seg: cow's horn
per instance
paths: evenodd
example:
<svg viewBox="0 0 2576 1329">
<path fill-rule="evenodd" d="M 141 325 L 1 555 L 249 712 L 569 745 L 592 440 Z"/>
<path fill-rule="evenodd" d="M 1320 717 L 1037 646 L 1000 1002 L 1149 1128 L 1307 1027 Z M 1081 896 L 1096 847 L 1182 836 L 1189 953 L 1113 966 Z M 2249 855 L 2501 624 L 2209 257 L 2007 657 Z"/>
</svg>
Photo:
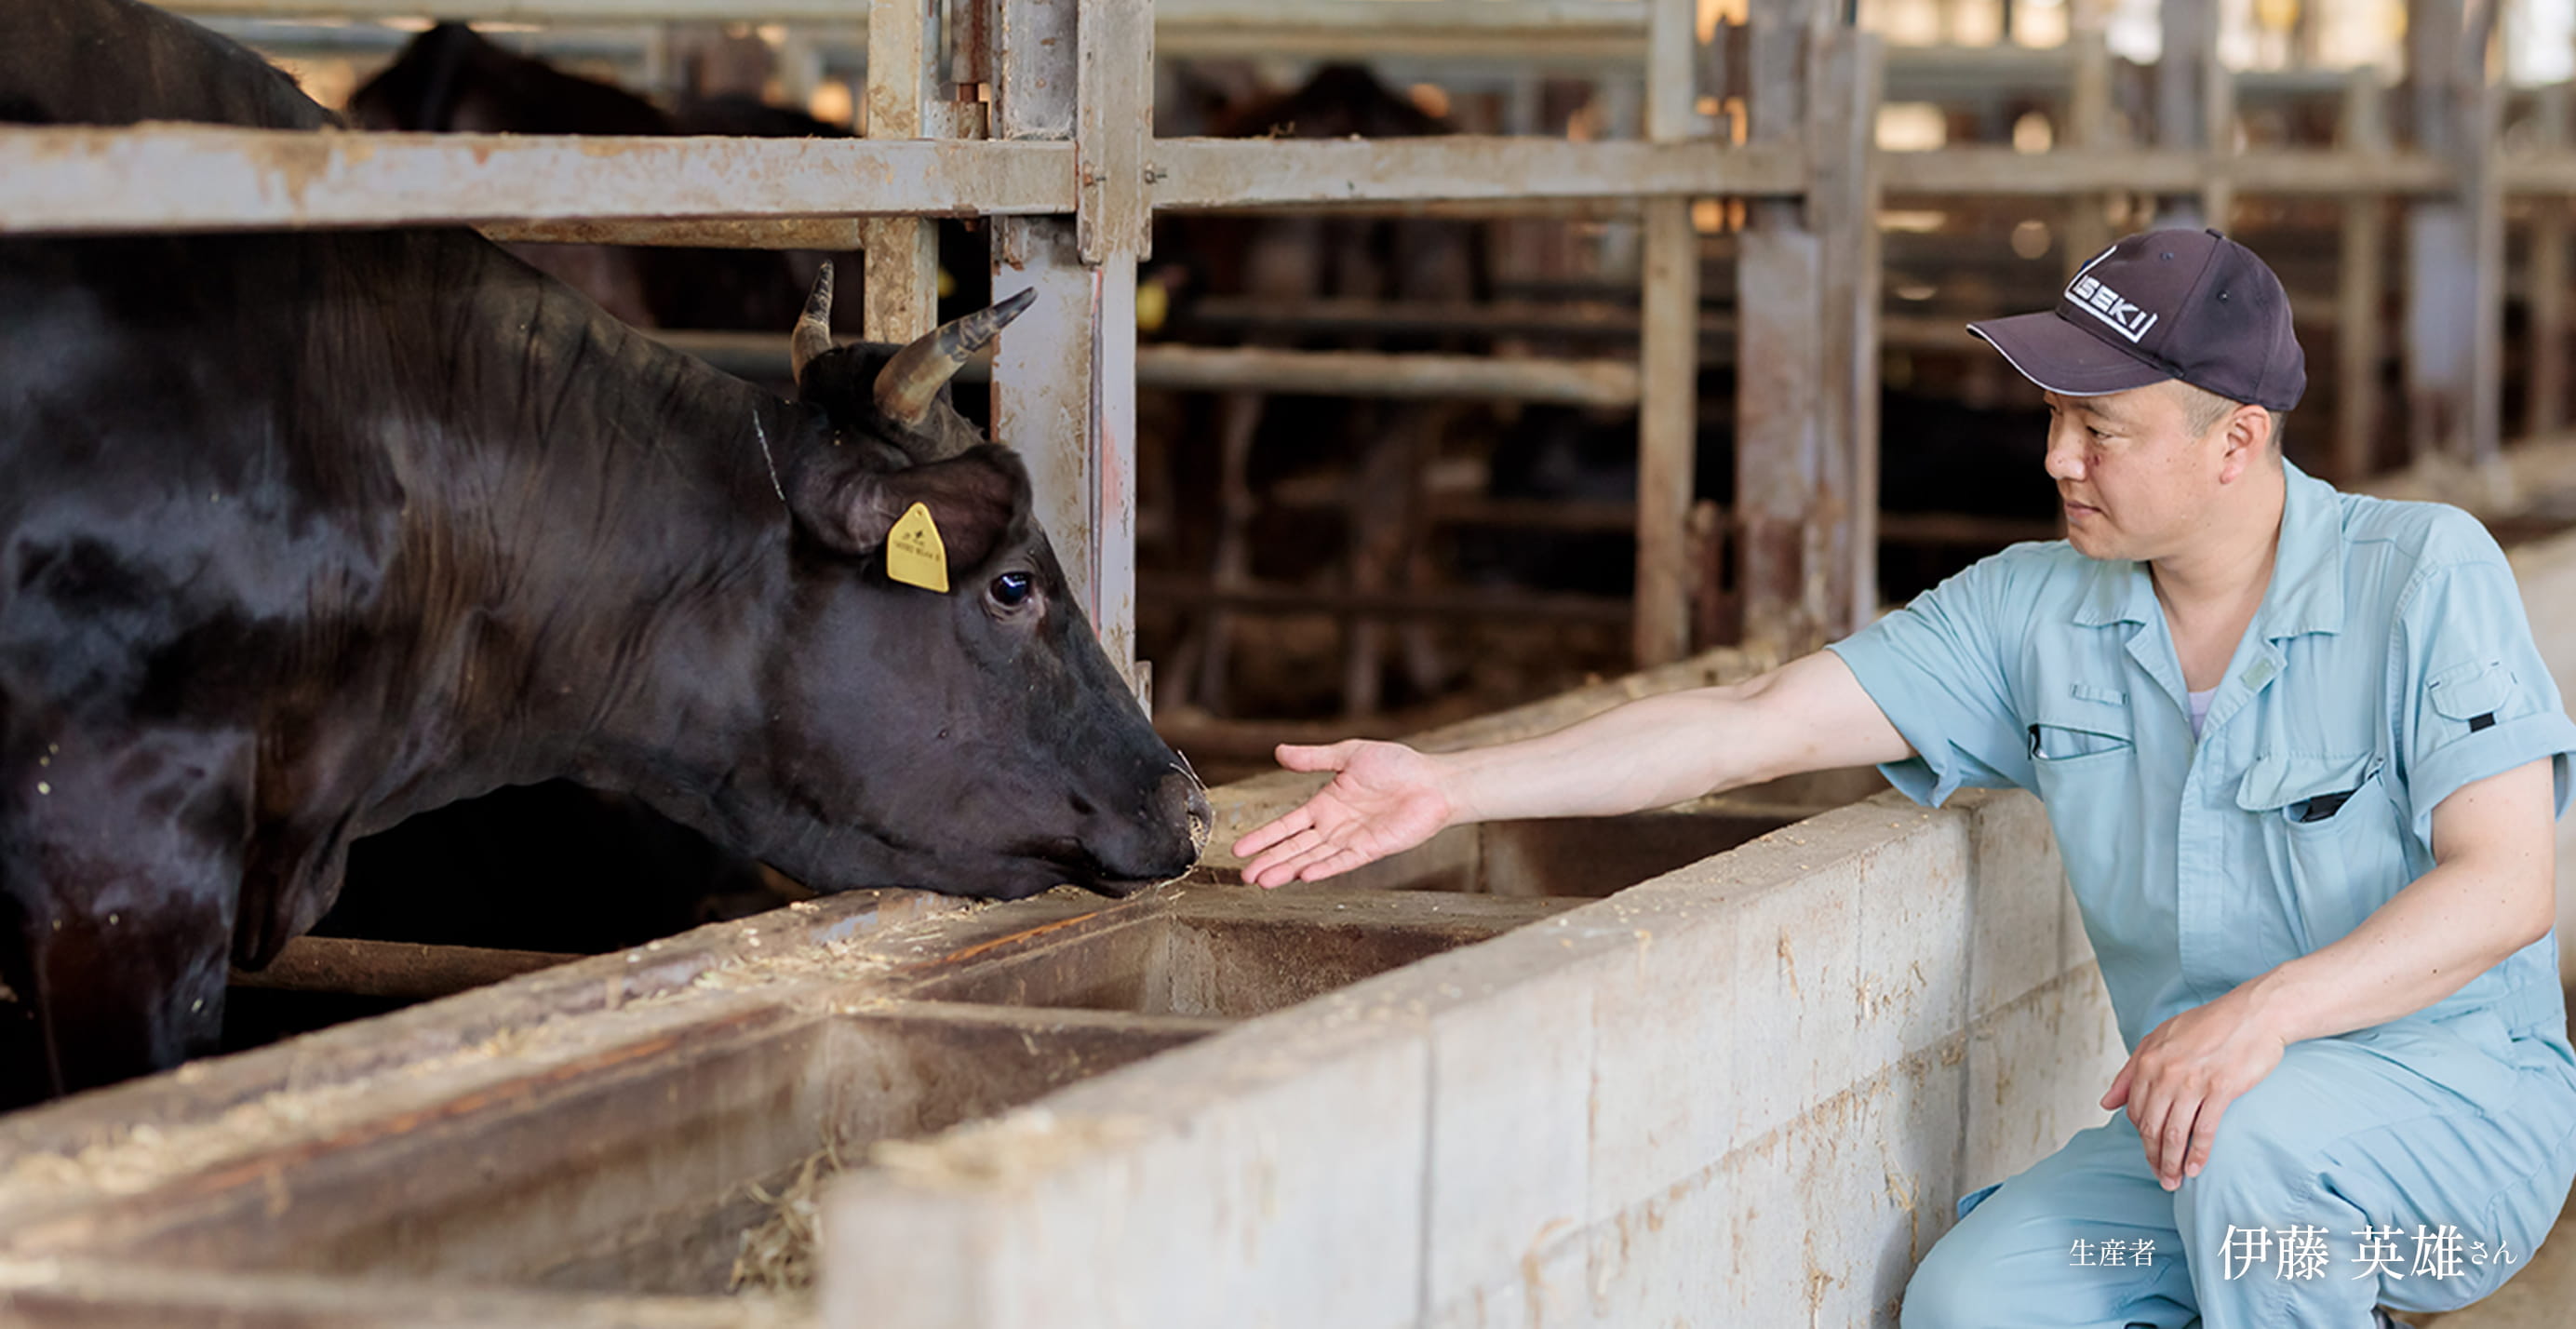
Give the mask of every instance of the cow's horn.
<svg viewBox="0 0 2576 1329">
<path fill-rule="evenodd" d="M 905 346 L 882 368 L 874 383 L 874 398 L 880 413 L 893 422 L 916 426 L 925 422 L 941 388 L 979 351 L 1035 301 L 1035 289 L 1029 289 L 947 324 Z"/>
<path fill-rule="evenodd" d="M 791 376 L 800 383 L 805 369 L 814 358 L 832 348 L 830 318 L 833 299 L 833 265 L 827 260 L 821 266 L 808 300 L 791 336 Z"/>
</svg>

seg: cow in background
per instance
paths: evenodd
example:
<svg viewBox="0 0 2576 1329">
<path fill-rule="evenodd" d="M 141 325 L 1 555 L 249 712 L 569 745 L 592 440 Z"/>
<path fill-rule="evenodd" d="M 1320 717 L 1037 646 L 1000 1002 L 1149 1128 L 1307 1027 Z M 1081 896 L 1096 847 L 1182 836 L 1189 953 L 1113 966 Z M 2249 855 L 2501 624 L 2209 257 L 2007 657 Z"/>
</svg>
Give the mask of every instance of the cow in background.
<svg viewBox="0 0 2576 1329">
<path fill-rule="evenodd" d="M 1247 585 L 1253 576 L 1252 496 L 1263 451 L 1293 467 L 1341 457 L 1351 462 L 1345 502 L 1347 585 L 1362 594 L 1418 583 L 1424 578 L 1420 478 L 1464 406 L 1447 401 L 1300 401 L 1284 412 L 1269 394 L 1246 390 L 1222 394 L 1217 404 L 1215 476 L 1217 527 L 1208 557 L 1219 590 Z M 1475 221 L 1320 215 L 1277 217 L 1201 216 L 1158 221 L 1155 265 L 1140 280 L 1171 293 L 1176 325 L 1186 326 L 1191 300 L 1216 293 L 1287 305 L 1334 298 L 1455 304 L 1490 297 L 1486 228 Z M 1324 65 L 1300 87 L 1227 113 L 1202 112 L 1218 137 L 1389 138 L 1446 134 L 1452 127 L 1388 88 L 1362 65 Z M 1220 606 L 1200 618 L 1164 674 L 1171 699 L 1222 711 L 1230 651 L 1229 615 Z M 1353 619 L 1345 647 L 1344 710 L 1355 715 L 1381 709 L 1389 629 L 1380 620 Z M 1403 674 L 1416 691 L 1435 691 L 1445 673 L 1426 628 L 1414 624 L 1401 630 Z M 1457 338 L 1338 336 L 1329 348 L 1399 351 L 1465 350 Z M 1248 345 L 1325 347 L 1311 340 L 1256 335 Z"/>
<path fill-rule="evenodd" d="M 566 778 L 631 797 L 821 891 L 886 885 L 1015 898 L 1067 882 L 1115 895 L 1187 869 L 1208 823 L 1204 793 L 1145 720 L 1067 589 L 1012 451 L 983 443 L 947 402 L 946 380 L 1028 302 L 1025 295 L 903 347 L 831 346 L 828 278 L 794 327 L 795 400 L 785 400 L 645 339 L 578 294 L 467 231 L 410 229 L 0 240 L 0 596 L 0 985 L 0 1099 L 24 1102 L 167 1066 L 217 1046 L 229 964 L 261 967 L 334 903 L 351 841 L 423 811 L 507 785 Z M 21 123 L 114 126 L 161 119 L 320 130 L 334 120 L 253 53 L 133 0 L 0 6 L 0 116 Z M 893 581 L 883 554 L 892 526 L 918 503 L 945 537 L 945 592 Z"/>
<path fill-rule="evenodd" d="M 402 131 L 657 136 L 693 133 L 753 133 L 771 137 L 840 136 L 846 132 L 794 111 L 725 101 L 676 116 L 623 89 L 561 71 L 545 62 L 506 50 L 462 23 L 441 23 L 414 37 L 391 63 L 352 94 L 347 115 L 361 128 Z M 511 252 L 582 291 L 633 327 L 760 331 L 785 326 L 796 317 L 803 295 L 795 263 L 784 253 L 755 250 L 605 245 L 512 244 Z M 687 114 L 724 124 L 725 128 L 691 128 Z"/>
</svg>

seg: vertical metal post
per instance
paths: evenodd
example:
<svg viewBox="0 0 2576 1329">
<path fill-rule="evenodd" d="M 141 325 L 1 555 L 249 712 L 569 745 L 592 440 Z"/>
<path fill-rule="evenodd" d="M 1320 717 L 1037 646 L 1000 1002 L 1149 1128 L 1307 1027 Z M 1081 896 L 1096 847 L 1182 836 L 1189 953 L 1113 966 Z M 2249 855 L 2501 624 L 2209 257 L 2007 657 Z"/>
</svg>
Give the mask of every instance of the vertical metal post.
<svg viewBox="0 0 2576 1329">
<path fill-rule="evenodd" d="M 2172 195 L 2158 200 L 2157 226 L 2211 226 L 2224 230 L 2232 207 L 2233 185 L 2218 156 L 2232 145 L 2233 87 L 2217 55 L 2219 16 L 2215 0 L 2165 0 L 2161 10 L 2162 52 L 2155 71 L 2156 141 L 2162 147 L 2201 150 L 2209 155 L 2210 167 L 2198 196 Z"/>
<path fill-rule="evenodd" d="M 1694 486 L 1699 265 L 1699 244 L 1687 198 L 1660 198 L 1646 203 L 1642 294 L 1640 452 L 1633 652 L 1640 667 L 1672 661 L 1688 652 L 1693 583 L 1686 530 Z M 1686 139 L 1697 129 L 1695 11 L 1692 0 L 1654 0 L 1651 11 L 1647 99 L 1647 135 L 1656 142 Z"/>
<path fill-rule="evenodd" d="M 2069 36 L 2072 76 L 2062 147 L 2081 151 L 2107 147 L 2111 136 L 2111 66 L 2100 3 L 2078 4 L 2072 14 L 2073 29 Z M 2109 246 L 2113 239 L 2107 215 L 2109 198 L 2101 194 L 2076 194 L 2070 201 L 2062 256 L 2067 275 Z"/>
<path fill-rule="evenodd" d="M 2409 460 L 2436 453 L 2471 464 L 2494 455 L 2500 433 L 2502 204 L 2494 150 L 2495 98 L 2484 78 L 2485 32 L 2466 32 L 2463 0 L 2409 0 L 2408 75 L 2415 145 L 2423 152 L 2461 164 L 2461 188 L 2455 196 L 2417 201 L 2409 209 L 2407 233 L 2406 370 Z"/>
<path fill-rule="evenodd" d="M 2568 232 L 2568 200 L 2552 197 L 2538 200 L 2532 233 L 2528 294 L 2530 313 L 2530 376 L 2526 420 L 2526 433 L 2540 435 L 2557 432 L 2566 421 L 2569 301 Z M 2539 89 L 2535 110 L 2538 148 L 2548 151 L 2564 150 L 2567 142 L 2570 85 L 2560 83 Z"/>
<path fill-rule="evenodd" d="M 1875 617 L 1878 597 L 1876 572 L 1879 483 L 1879 338 L 1882 268 L 1878 220 L 1880 194 L 1873 140 L 1882 79 L 1879 39 L 1854 27 L 1826 23 L 1816 28 L 1809 84 L 1810 224 L 1821 239 L 1822 274 L 1816 319 L 1821 332 L 1821 408 L 1826 465 L 1818 512 L 1826 538 L 1826 636 L 1842 636 Z"/>
<path fill-rule="evenodd" d="M 1077 143 L 1080 218 L 996 218 L 993 228 L 993 288 L 996 299 L 1033 288 L 1038 300 L 1000 339 L 995 356 L 993 421 L 997 437 L 1019 448 L 1030 469 L 1038 516 L 1052 538 L 1076 600 L 1088 614 L 1113 663 L 1137 679 L 1134 655 L 1134 273 L 1147 212 L 1143 155 L 1150 131 L 1152 42 L 1148 0 L 1081 0 L 1025 0 L 994 0 L 994 131 L 997 138 L 1072 139 Z"/>
<path fill-rule="evenodd" d="M 866 135 L 878 139 L 925 138 L 928 108 L 939 100 L 936 68 L 938 0 L 870 0 L 866 97 Z M 905 342 L 928 332 L 936 323 L 936 242 L 932 222 L 912 217 L 874 217 L 864 221 L 861 236 L 865 267 L 863 337 L 876 342 Z"/>
<path fill-rule="evenodd" d="M 2378 439 L 2384 415 L 2380 377 L 2383 355 L 2382 328 L 2388 199 L 2376 194 L 2350 197 L 2343 205 L 2335 338 L 2337 350 L 2334 460 L 2336 482 L 2350 487 L 2368 476 L 2376 466 Z M 2390 147 L 2378 70 L 2365 67 L 2352 70 L 2345 87 L 2340 130 L 2341 146 L 2347 150 L 2381 152 Z"/>
<path fill-rule="evenodd" d="M 2460 62 L 2455 67 L 2453 110 L 2461 125 L 2464 207 L 2474 281 L 2470 292 L 2472 328 L 2467 371 L 2468 407 L 2464 434 L 2459 440 L 2460 460 L 2483 469 L 2501 457 L 2504 387 L 2504 290 L 2507 261 L 2505 202 L 2499 156 L 2505 88 L 2501 80 L 2491 81 L 2486 77 L 2487 26 L 2495 20 L 2497 5 L 2479 6 L 2480 24 L 2464 35 Z"/>
<path fill-rule="evenodd" d="M 1823 406 L 1825 361 L 1817 300 L 1825 269 L 1819 234 L 1809 226 L 1801 200 L 1755 200 L 1747 207 L 1747 226 L 1739 238 L 1736 481 L 1738 568 L 1745 640 L 1798 653 L 1821 643 L 1841 606 L 1828 595 L 1823 529 L 1842 515 L 1829 509 L 1848 496 L 1827 489 L 1830 445 Z M 1747 19 L 1749 143 L 1767 145 L 1802 144 L 1812 6 L 1809 0 L 1753 0 Z"/>
</svg>

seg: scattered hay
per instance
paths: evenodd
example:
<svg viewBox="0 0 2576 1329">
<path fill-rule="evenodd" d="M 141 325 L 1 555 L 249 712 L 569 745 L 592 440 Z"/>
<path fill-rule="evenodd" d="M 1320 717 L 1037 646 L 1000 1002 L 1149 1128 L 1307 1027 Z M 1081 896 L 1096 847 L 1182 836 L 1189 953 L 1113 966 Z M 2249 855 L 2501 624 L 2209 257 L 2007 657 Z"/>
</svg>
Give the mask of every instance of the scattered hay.
<svg viewBox="0 0 2576 1329">
<path fill-rule="evenodd" d="M 845 1168 L 837 1143 L 828 1141 L 824 1149 L 806 1158 L 792 1181 L 773 1196 L 754 1184 L 745 1187 L 752 1198 L 772 1209 L 768 1218 L 742 1234 L 727 1288 L 734 1293 L 749 1290 L 773 1294 L 810 1294 L 814 1278 L 814 1253 L 819 1240 L 819 1199 L 822 1186 Z"/>
</svg>

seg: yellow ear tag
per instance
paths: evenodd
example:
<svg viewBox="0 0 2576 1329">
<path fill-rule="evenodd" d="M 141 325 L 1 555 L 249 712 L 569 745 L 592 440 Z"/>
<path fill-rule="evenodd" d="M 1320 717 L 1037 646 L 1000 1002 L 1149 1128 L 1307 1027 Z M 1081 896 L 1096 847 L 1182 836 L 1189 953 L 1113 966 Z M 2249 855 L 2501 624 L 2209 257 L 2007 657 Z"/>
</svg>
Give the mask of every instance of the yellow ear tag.
<svg viewBox="0 0 2576 1329">
<path fill-rule="evenodd" d="M 1170 304 L 1169 291 L 1162 283 L 1150 281 L 1138 284 L 1136 296 L 1136 323 L 1139 331 L 1150 333 L 1159 332 L 1168 319 Z"/>
<path fill-rule="evenodd" d="M 944 543 L 925 504 L 916 501 L 891 528 L 886 547 L 887 574 L 892 580 L 942 593 L 948 592 L 949 584 Z"/>
</svg>

